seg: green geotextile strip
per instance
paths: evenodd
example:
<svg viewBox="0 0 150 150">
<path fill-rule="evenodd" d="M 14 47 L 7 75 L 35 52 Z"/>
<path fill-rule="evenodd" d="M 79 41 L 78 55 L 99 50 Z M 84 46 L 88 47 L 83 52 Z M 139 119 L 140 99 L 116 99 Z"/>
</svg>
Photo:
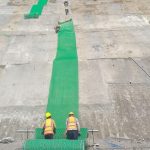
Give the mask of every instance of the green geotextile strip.
<svg viewBox="0 0 150 150">
<path fill-rule="evenodd" d="M 65 129 L 57 129 L 56 132 L 55 136 L 54 134 L 54 139 L 65 139 L 66 137 L 65 133 Z M 88 136 L 88 129 L 86 128 L 81 128 L 80 133 L 81 134 L 78 138 L 78 140 L 82 140 L 86 141 L 86 140 Z M 40 133 L 42 133 L 42 129 L 41 128 L 37 128 L 35 131 L 35 139 L 44 139 L 44 135 L 42 134 Z"/>
<path fill-rule="evenodd" d="M 32 7 L 29 14 L 27 14 L 23 17 L 25 17 L 25 19 L 33 18 L 37 18 L 42 14 L 43 8 L 46 4 L 47 4 L 48 0 L 38 0 L 38 3 L 32 6 Z"/>
<path fill-rule="evenodd" d="M 27 140 L 23 145 L 23 150 L 85 150 L 86 146 L 86 141 L 88 134 L 88 129 L 86 128 L 81 128 L 81 136 L 78 137 L 78 140 L 70 140 L 66 139 L 65 135 L 64 134 L 65 129 L 57 129 L 53 140 L 48 140 L 44 139 L 44 137 L 42 133 L 42 129 L 41 128 L 37 128 L 35 131 L 35 140 Z"/>
<path fill-rule="evenodd" d="M 47 111 L 52 113 L 52 117 L 53 117 L 56 123 L 57 128 L 65 128 L 66 124 L 65 126 L 66 118 L 68 117 L 68 113 L 72 111 L 73 112 L 75 113 L 76 117 L 78 117 L 78 61 L 76 43 L 75 33 L 73 24 L 72 20 L 68 21 L 60 24 L 60 29 L 58 33 L 58 43 L 57 54 L 55 59 L 53 63 L 53 67 L 51 80 L 48 100 Z"/>
<path fill-rule="evenodd" d="M 23 148 L 23 150 L 85 150 L 85 141 L 79 140 L 65 140 L 67 139 L 59 140 L 44 140 L 41 139 L 37 140 L 28 140 L 24 143 Z"/>
</svg>

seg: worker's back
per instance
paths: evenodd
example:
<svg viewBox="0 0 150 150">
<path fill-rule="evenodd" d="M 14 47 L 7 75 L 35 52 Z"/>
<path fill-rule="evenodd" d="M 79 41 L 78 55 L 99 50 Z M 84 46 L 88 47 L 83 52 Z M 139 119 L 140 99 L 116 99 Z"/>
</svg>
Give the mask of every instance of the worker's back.
<svg viewBox="0 0 150 150">
<path fill-rule="evenodd" d="M 70 116 L 67 120 L 67 130 L 77 130 L 77 122 L 75 117 L 74 116 Z"/>
</svg>

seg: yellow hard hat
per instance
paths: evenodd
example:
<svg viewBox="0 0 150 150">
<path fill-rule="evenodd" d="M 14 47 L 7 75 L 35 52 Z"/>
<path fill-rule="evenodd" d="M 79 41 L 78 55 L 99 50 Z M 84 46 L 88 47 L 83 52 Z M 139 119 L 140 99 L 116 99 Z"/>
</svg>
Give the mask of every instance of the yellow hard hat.
<svg viewBox="0 0 150 150">
<path fill-rule="evenodd" d="M 50 112 L 46 112 L 46 118 L 51 117 L 51 113 Z"/>
<path fill-rule="evenodd" d="M 74 113 L 72 112 L 70 112 L 69 115 L 74 115 Z"/>
</svg>

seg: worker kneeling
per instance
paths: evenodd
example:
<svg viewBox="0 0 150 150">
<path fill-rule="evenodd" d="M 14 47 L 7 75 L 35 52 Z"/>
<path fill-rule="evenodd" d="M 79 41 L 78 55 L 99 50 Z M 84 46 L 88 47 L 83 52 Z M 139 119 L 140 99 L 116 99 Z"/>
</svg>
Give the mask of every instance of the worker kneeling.
<svg viewBox="0 0 150 150">
<path fill-rule="evenodd" d="M 80 127 L 78 119 L 76 118 L 75 117 L 73 112 L 71 112 L 70 111 L 69 116 L 66 121 L 66 127 L 67 125 L 66 130 L 67 139 L 69 139 L 73 140 L 78 139 L 78 137 L 80 134 Z"/>
<path fill-rule="evenodd" d="M 56 132 L 56 126 L 55 122 L 51 117 L 51 115 L 48 111 L 46 114 L 46 119 L 44 123 L 43 130 L 43 134 L 44 132 L 45 139 L 53 139 L 53 136 Z"/>
</svg>

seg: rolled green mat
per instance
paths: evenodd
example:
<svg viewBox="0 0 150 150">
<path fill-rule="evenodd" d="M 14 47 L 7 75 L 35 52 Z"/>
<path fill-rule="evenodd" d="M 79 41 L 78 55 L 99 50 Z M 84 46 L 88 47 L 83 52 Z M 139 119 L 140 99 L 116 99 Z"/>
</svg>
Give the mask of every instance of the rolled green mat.
<svg viewBox="0 0 150 150">
<path fill-rule="evenodd" d="M 66 138 L 65 133 L 65 129 L 56 129 L 56 133 L 54 137 L 54 139 L 65 139 Z M 86 140 L 88 135 L 88 129 L 86 128 L 81 128 L 80 131 L 80 137 L 79 135 L 78 140 Z M 42 133 L 42 129 L 40 128 L 36 128 L 35 133 L 35 139 L 44 139 L 44 137 Z"/>
<path fill-rule="evenodd" d="M 35 140 L 27 140 L 23 145 L 23 150 L 85 150 L 85 142 L 82 140 L 68 140 L 64 139 L 60 140 L 53 140 L 37 139 Z"/>
</svg>

